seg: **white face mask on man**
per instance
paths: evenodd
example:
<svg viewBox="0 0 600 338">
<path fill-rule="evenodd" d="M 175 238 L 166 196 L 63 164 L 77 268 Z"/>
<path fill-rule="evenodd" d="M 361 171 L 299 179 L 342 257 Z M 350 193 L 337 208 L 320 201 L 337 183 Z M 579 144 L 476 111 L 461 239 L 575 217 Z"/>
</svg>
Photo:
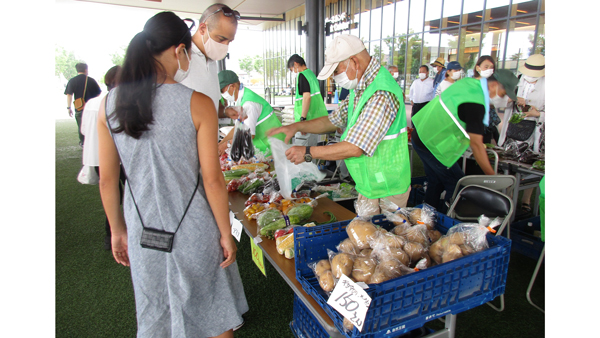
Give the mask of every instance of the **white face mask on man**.
<svg viewBox="0 0 600 338">
<path fill-rule="evenodd" d="M 344 88 L 350 90 L 352 90 L 356 88 L 358 83 L 358 79 L 357 77 L 351 81 L 346 74 L 347 72 L 350 59 L 348 59 L 346 67 L 346 71 L 337 75 L 334 75 L 333 80 L 334 78 L 335 83 Z"/>
<path fill-rule="evenodd" d="M 426 73 L 419 73 L 419 79 L 422 80 L 426 79 L 427 75 Z"/>
<path fill-rule="evenodd" d="M 188 75 L 190 71 L 191 67 L 191 59 L 188 55 L 187 51 L 184 47 L 184 50 L 185 54 L 188 59 L 189 63 L 188 64 L 188 69 L 184 71 L 184 70 L 181 69 L 179 58 L 177 58 L 178 64 L 178 68 L 176 73 L 174 76 L 174 81 L 178 82 L 182 82 Z"/>
<path fill-rule="evenodd" d="M 204 42 L 204 36 L 202 36 L 202 41 L 204 45 L 205 55 L 209 58 L 216 61 L 222 60 L 227 55 L 228 51 L 228 45 L 219 43 L 211 38 L 207 28 L 207 33 L 208 35 L 207 42 Z"/>
<path fill-rule="evenodd" d="M 536 82 L 539 78 L 540 77 L 534 77 L 523 74 L 522 76 L 524 80 L 530 83 L 532 83 Z"/>
<path fill-rule="evenodd" d="M 229 84 L 225 92 L 221 94 L 223 95 L 222 96 L 226 101 L 230 102 L 235 101 L 235 99 L 234 95 L 230 94 L 229 91 L 231 84 Z M 234 89 L 234 94 L 235 92 L 235 87 Z"/>
</svg>

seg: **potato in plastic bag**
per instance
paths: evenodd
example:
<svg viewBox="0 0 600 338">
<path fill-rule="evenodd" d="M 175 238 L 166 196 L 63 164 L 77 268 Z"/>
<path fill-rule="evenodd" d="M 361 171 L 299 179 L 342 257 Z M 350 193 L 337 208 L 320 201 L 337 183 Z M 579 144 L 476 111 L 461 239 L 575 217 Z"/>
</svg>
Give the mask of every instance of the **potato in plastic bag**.
<svg viewBox="0 0 600 338">
<path fill-rule="evenodd" d="M 369 242 L 378 232 L 377 227 L 370 221 L 371 217 L 356 217 L 347 225 L 346 230 L 348 236 L 358 249 L 362 250 L 370 247 Z"/>
</svg>

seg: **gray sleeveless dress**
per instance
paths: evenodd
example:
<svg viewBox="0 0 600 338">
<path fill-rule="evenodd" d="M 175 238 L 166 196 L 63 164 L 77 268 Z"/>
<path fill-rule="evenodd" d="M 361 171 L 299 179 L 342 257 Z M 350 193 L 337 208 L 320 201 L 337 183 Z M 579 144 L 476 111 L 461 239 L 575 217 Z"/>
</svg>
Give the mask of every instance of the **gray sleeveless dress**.
<svg viewBox="0 0 600 338">
<path fill-rule="evenodd" d="M 216 336 L 242 323 L 242 314 L 249 311 L 238 269 L 237 262 L 224 269 L 218 265 L 224 260 L 219 231 L 201 181 L 187 213 L 174 238 L 173 249 L 171 253 L 142 248 L 140 244 L 142 226 L 128 187 L 125 187 L 123 207 L 128 234 L 128 250 L 136 305 L 138 329 L 137 337 L 187 337 L 192 338 Z M 153 105 L 154 124 L 137 140 L 128 136 L 124 132 L 113 135 L 127 175 L 127 184 L 131 183 L 131 188 L 145 226 L 175 232 L 196 185 L 200 168 L 197 147 L 196 131 L 191 116 L 190 101 L 193 90 L 179 84 L 164 84 L 157 89 Z M 110 115 L 114 110 L 115 98 L 118 93 L 118 87 L 108 95 L 107 111 Z M 119 124 L 114 117 L 109 122 L 114 129 Z"/>
</svg>

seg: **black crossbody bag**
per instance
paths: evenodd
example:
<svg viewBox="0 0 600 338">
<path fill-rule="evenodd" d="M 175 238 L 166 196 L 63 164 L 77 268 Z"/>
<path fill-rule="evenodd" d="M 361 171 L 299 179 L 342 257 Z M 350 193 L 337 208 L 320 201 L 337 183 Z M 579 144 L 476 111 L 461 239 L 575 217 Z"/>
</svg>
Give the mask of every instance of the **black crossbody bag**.
<svg viewBox="0 0 600 338">
<path fill-rule="evenodd" d="M 174 237 L 187 213 L 193 199 L 197 192 L 200 181 L 200 174 L 199 172 L 196 186 L 189 201 L 182 217 L 174 233 L 168 231 L 151 228 L 145 226 L 140 212 L 131 188 L 131 182 L 126 173 L 124 166 L 123 169 L 126 179 L 126 181 L 142 226 L 143 228 L 140 243 L 143 248 L 156 250 L 171 253 L 173 246 Z M 105 114 L 108 126 L 120 159 L 122 164 L 122 159 L 114 138 L 108 115 L 106 108 L 108 99 L 108 94 L 105 100 Z"/>
</svg>

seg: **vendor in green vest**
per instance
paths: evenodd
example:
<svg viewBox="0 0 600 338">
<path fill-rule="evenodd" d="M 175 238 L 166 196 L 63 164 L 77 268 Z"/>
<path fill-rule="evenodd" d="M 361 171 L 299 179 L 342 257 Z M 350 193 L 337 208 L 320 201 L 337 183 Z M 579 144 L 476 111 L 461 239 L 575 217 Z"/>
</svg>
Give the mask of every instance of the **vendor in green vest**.
<svg viewBox="0 0 600 338">
<path fill-rule="evenodd" d="M 488 78 L 475 79 L 471 78 L 462 79 L 446 89 L 441 95 L 437 96 L 421 109 L 418 114 L 412 117 L 412 121 L 415 127 L 411 135 L 412 146 L 422 161 L 428 184 L 424 202 L 431 205 L 439 210 L 443 209 L 444 203 L 440 201 L 441 192 L 446 191 L 445 200 L 449 202 L 457 183 L 465 175 L 457 163 L 469 146 L 477 163 L 486 175 L 495 175 L 494 170 L 490 163 L 483 140 L 484 127 L 488 125 L 490 104 L 497 106 L 506 106 L 503 102 L 506 95 L 516 102 L 515 88 L 518 82 L 514 74 L 508 70 L 497 70 Z"/>
<path fill-rule="evenodd" d="M 295 87 L 294 110 L 294 118 L 296 122 L 311 120 L 328 115 L 328 114 L 320 88 L 319 84 L 315 75 L 310 69 L 308 69 L 303 58 L 296 53 L 289 58 L 287 65 L 289 70 L 297 75 Z M 297 133 L 294 138 L 294 144 L 304 146 L 316 146 L 320 135 Z"/>
<path fill-rule="evenodd" d="M 338 105 L 338 109 L 329 115 L 314 119 L 295 123 L 269 131 L 267 135 L 285 134 L 287 142 L 298 132 L 319 134 L 333 132 L 340 127 L 346 127 L 339 143 L 322 146 L 293 146 L 286 151 L 287 159 L 296 164 L 314 159 L 331 160 L 344 160 L 359 194 L 356 211 L 359 216 L 375 215 L 381 213 L 380 200 L 386 198 L 400 207 L 405 207 L 409 196 L 411 175 L 407 139 L 407 122 L 403 94 L 398 84 L 389 72 L 381 66 L 376 58 L 370 56 L 363 43 L 359 38 L 351 35 L 338 35 L 328 46 L 325 53 L 325 64 L 317 79 L 324 80 L 333 75 L 336 84 L 351 91 L 348 97 Z"/>
<path fill-rule="evenodd" d="M 248 88 L 243 87 L 236 73 L 230 70 L 224 70 L 218 73 L 219 84 L 223 99 L 232 105 L 225 108 L 228 115 L 235 119 L 242 119 L 244 124 L 248 126 L 251 132 L 254 146 L 268 157 L 271 153 L 270 146 L 265 132 L 270 129 L 282 126 L 271 105 L 263 98 Z M 233 138 L 234 128 L 219 142 L 219 156 L 232 144 L 230 143 Z M 280 135 L 277 138 L 284 140 L 284 135 Z"/>
</svg>

